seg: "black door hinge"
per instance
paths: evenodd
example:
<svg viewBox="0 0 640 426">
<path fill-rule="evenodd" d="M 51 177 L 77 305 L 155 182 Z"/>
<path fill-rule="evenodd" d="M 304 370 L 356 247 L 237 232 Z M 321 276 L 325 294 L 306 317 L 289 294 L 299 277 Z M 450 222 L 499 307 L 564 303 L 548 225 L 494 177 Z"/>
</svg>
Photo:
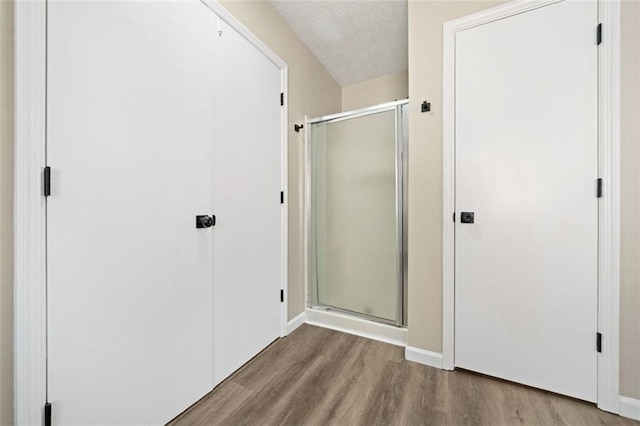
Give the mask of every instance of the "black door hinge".
<svg viewBox="0 0 640 426">
<path fill-rule="evenodd" d="M 281 92 L 280 97 L 280 105 L 283 106 L 284 104 L 284 94 L 285 93 Z"/>
<path fill-rule="evenodd" d="M 452 216 L 453 221 L 455 224 L 455 211 Z"/>
<path fill-rule="evenodd" d="M 597 196 L 598 198 L 602 198 L 603 196 L 603 180 L 602 178 L 598 178 L 597 181 Z"/>
<path fill-rule="evenodd" d="M 600 45 L 602 42 L 602 23 L 599 23 L 597 27 L 597 45 Z"/>
<path fill-rule="evenodd" d="M 602 351 L 602 335 L 599 331 L 597 334 L 596 348 L 598 353 L 601 353 Z"/>
<path fill-rule="evenodd" d="M 280 301 L 283 302 L 284 302 L 284 291 L 282 288 L 280 291 Z"/>
<path fill-rule="evenodd" d="M 283 204 L 284 204 L 284 193 L 282 190 L 280 193 L 280 203 Z"/>
<path fill-rule="evenodd" d="M 50 196 L 51 194 L 51 169 L 48 165 L 44 168 L 43 179 L 43 192 L 45 197 Z"/>
<path fill-rule="evenodd" d="M 44 426 L 51 426 L 52 422 L 51 419 L 51 403 L 47 402 L 44 407 Z"/>
</svg>

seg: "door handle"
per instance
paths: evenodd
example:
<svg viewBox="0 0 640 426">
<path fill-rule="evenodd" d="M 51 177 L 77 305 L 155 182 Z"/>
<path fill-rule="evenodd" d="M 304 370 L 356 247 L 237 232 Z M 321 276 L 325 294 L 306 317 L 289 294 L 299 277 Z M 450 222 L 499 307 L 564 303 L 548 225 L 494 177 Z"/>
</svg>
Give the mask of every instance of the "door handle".
<svg viewBox="0 0 640 426">
<path fill-rule="evenodd" d="M 197 215 L 196 218 L 196 228 L 207 228 L 215 226 L 216 222 L 216 218 L 215 215 L 210 216 L 206 215 Z"/>
<path fill-rule="evenodd" d="M 473 224 L 474 222 L 474 212 L 462 212 L 461 215 L 461 223 L 469 223 Z"/>
</svg>

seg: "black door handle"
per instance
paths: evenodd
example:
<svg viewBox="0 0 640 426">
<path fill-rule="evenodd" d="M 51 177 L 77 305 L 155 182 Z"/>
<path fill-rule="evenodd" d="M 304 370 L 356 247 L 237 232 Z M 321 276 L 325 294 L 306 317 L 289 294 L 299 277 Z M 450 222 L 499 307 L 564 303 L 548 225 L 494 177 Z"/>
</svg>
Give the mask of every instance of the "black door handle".
<svg viewBox="0 0 640 426">
<path fill-rule="evenodd" d="M 474 223 L 474 212 L 462 212 L 461 215 L 461 223 Z"/>
<path fill-rule="evenodd" d="M 210 216 L 206 215 L 197 215 L 196 218 L 196 228 L 207 228 L 215 226 L 216 222 L 216 218 L 215 215 Z"/>
</svg>

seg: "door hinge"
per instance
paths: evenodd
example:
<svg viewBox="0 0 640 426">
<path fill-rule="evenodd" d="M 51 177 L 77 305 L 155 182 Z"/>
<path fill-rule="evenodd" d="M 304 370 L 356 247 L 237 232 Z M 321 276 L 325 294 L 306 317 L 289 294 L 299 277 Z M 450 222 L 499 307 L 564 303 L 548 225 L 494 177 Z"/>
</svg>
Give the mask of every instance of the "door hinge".
<svg viewBox="0 0 640 426">
<path fill-rule="evenodd" d="M 280 105 L 283 106 L 284 104 L 284 92 L 281 92 L 280 97 Z"/>
<path fill-rule="evenodd" d="M 455 211 L 452 216 L 452 219 L 455 224 Z"/>
<path fill-rule="evenodd" d="M 600 45 L 602 42 L 602 23 L 599 23 L 597 27 L 597 45 Z"/>
<path fill-rule="evenodd" d="M 44 407 L 44 426 L 51 426 L 52 423 L 51 418 L 51 403 L 47 402 Z"/>
<path fill-rule="evenodd" d="M 50 196 L 51 194 L 51 169 L 48 165 L 44 168 L 43 179 L 43 193 L 45 197 Z"/>
<path fill-rule="evenodd" d="M 602 198 L 603 196 L 603 180 L 602 178 L 598 178 L 597 181 L 597 198 Z"/>
<path fill-rule="evenodd" d="M 280 194 L 280 203 L 283 204 L 284 204 L 284 191 L 281 191 Z"/>
<path fill-rule="evenodd" d="M 597 352 L 600 353 L 602 352 L 602 335 L 599 331 L 597 334 L 596 345 Z"/>
<path fill-rule="evenodd" d="M 284 291 L 282 288 L 280 291 L 280 301 L 283 302 L 284 302 Z"/>
</svg>

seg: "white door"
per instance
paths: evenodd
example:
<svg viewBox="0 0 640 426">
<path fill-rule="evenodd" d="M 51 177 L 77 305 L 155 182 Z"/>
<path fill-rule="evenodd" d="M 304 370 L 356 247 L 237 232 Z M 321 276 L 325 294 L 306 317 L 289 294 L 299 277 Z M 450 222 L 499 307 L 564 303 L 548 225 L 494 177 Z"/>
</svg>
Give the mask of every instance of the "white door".
<svg viewBox="0 0 640 426">
<path fill-rule="evenodd" d="M 214 380 L 217 384 L 280 336 L 281 314 L 280 296 L 282 255 L 281 250 L 283 204 L 280 204 L 282 152 L 281 147 L 281 115 L 284 108 L 280 105 L 281 71 L 266 56 L 227 24 L 219 21 L 216 38 L 214 172 L 214 210 L 217 220 L 214 233 Z"/>
<path fill-rule="evenodd" d="M 596 337 L 597 327 L 597 269 L 598 207 L 596 190 L 598 173 L 597 112 L 597 3 L 593 1 L 564 1 L 463 31 L 456 36 L 456 196 L 455 265 L 455 366 L 590 401 L 596 401 L 597 369 Z M 474 212 L 474 223 L 460 223 L 464 212 Z"/>
<path fill-rule="evenodd" d="M 48 306 L 48 399 L 52 403 L 53 424 L 164 424 L 212 389 L 212 276 L 213 228 L 195 229 L 195 216 L 213 214 L 212 177 L 214 37 L 214 14 L 199 2 L 53 2 L 48 5 L 48 108 L 47 153 L 52 172 L 52 193 L 47 202 Z"/>
</svg>

